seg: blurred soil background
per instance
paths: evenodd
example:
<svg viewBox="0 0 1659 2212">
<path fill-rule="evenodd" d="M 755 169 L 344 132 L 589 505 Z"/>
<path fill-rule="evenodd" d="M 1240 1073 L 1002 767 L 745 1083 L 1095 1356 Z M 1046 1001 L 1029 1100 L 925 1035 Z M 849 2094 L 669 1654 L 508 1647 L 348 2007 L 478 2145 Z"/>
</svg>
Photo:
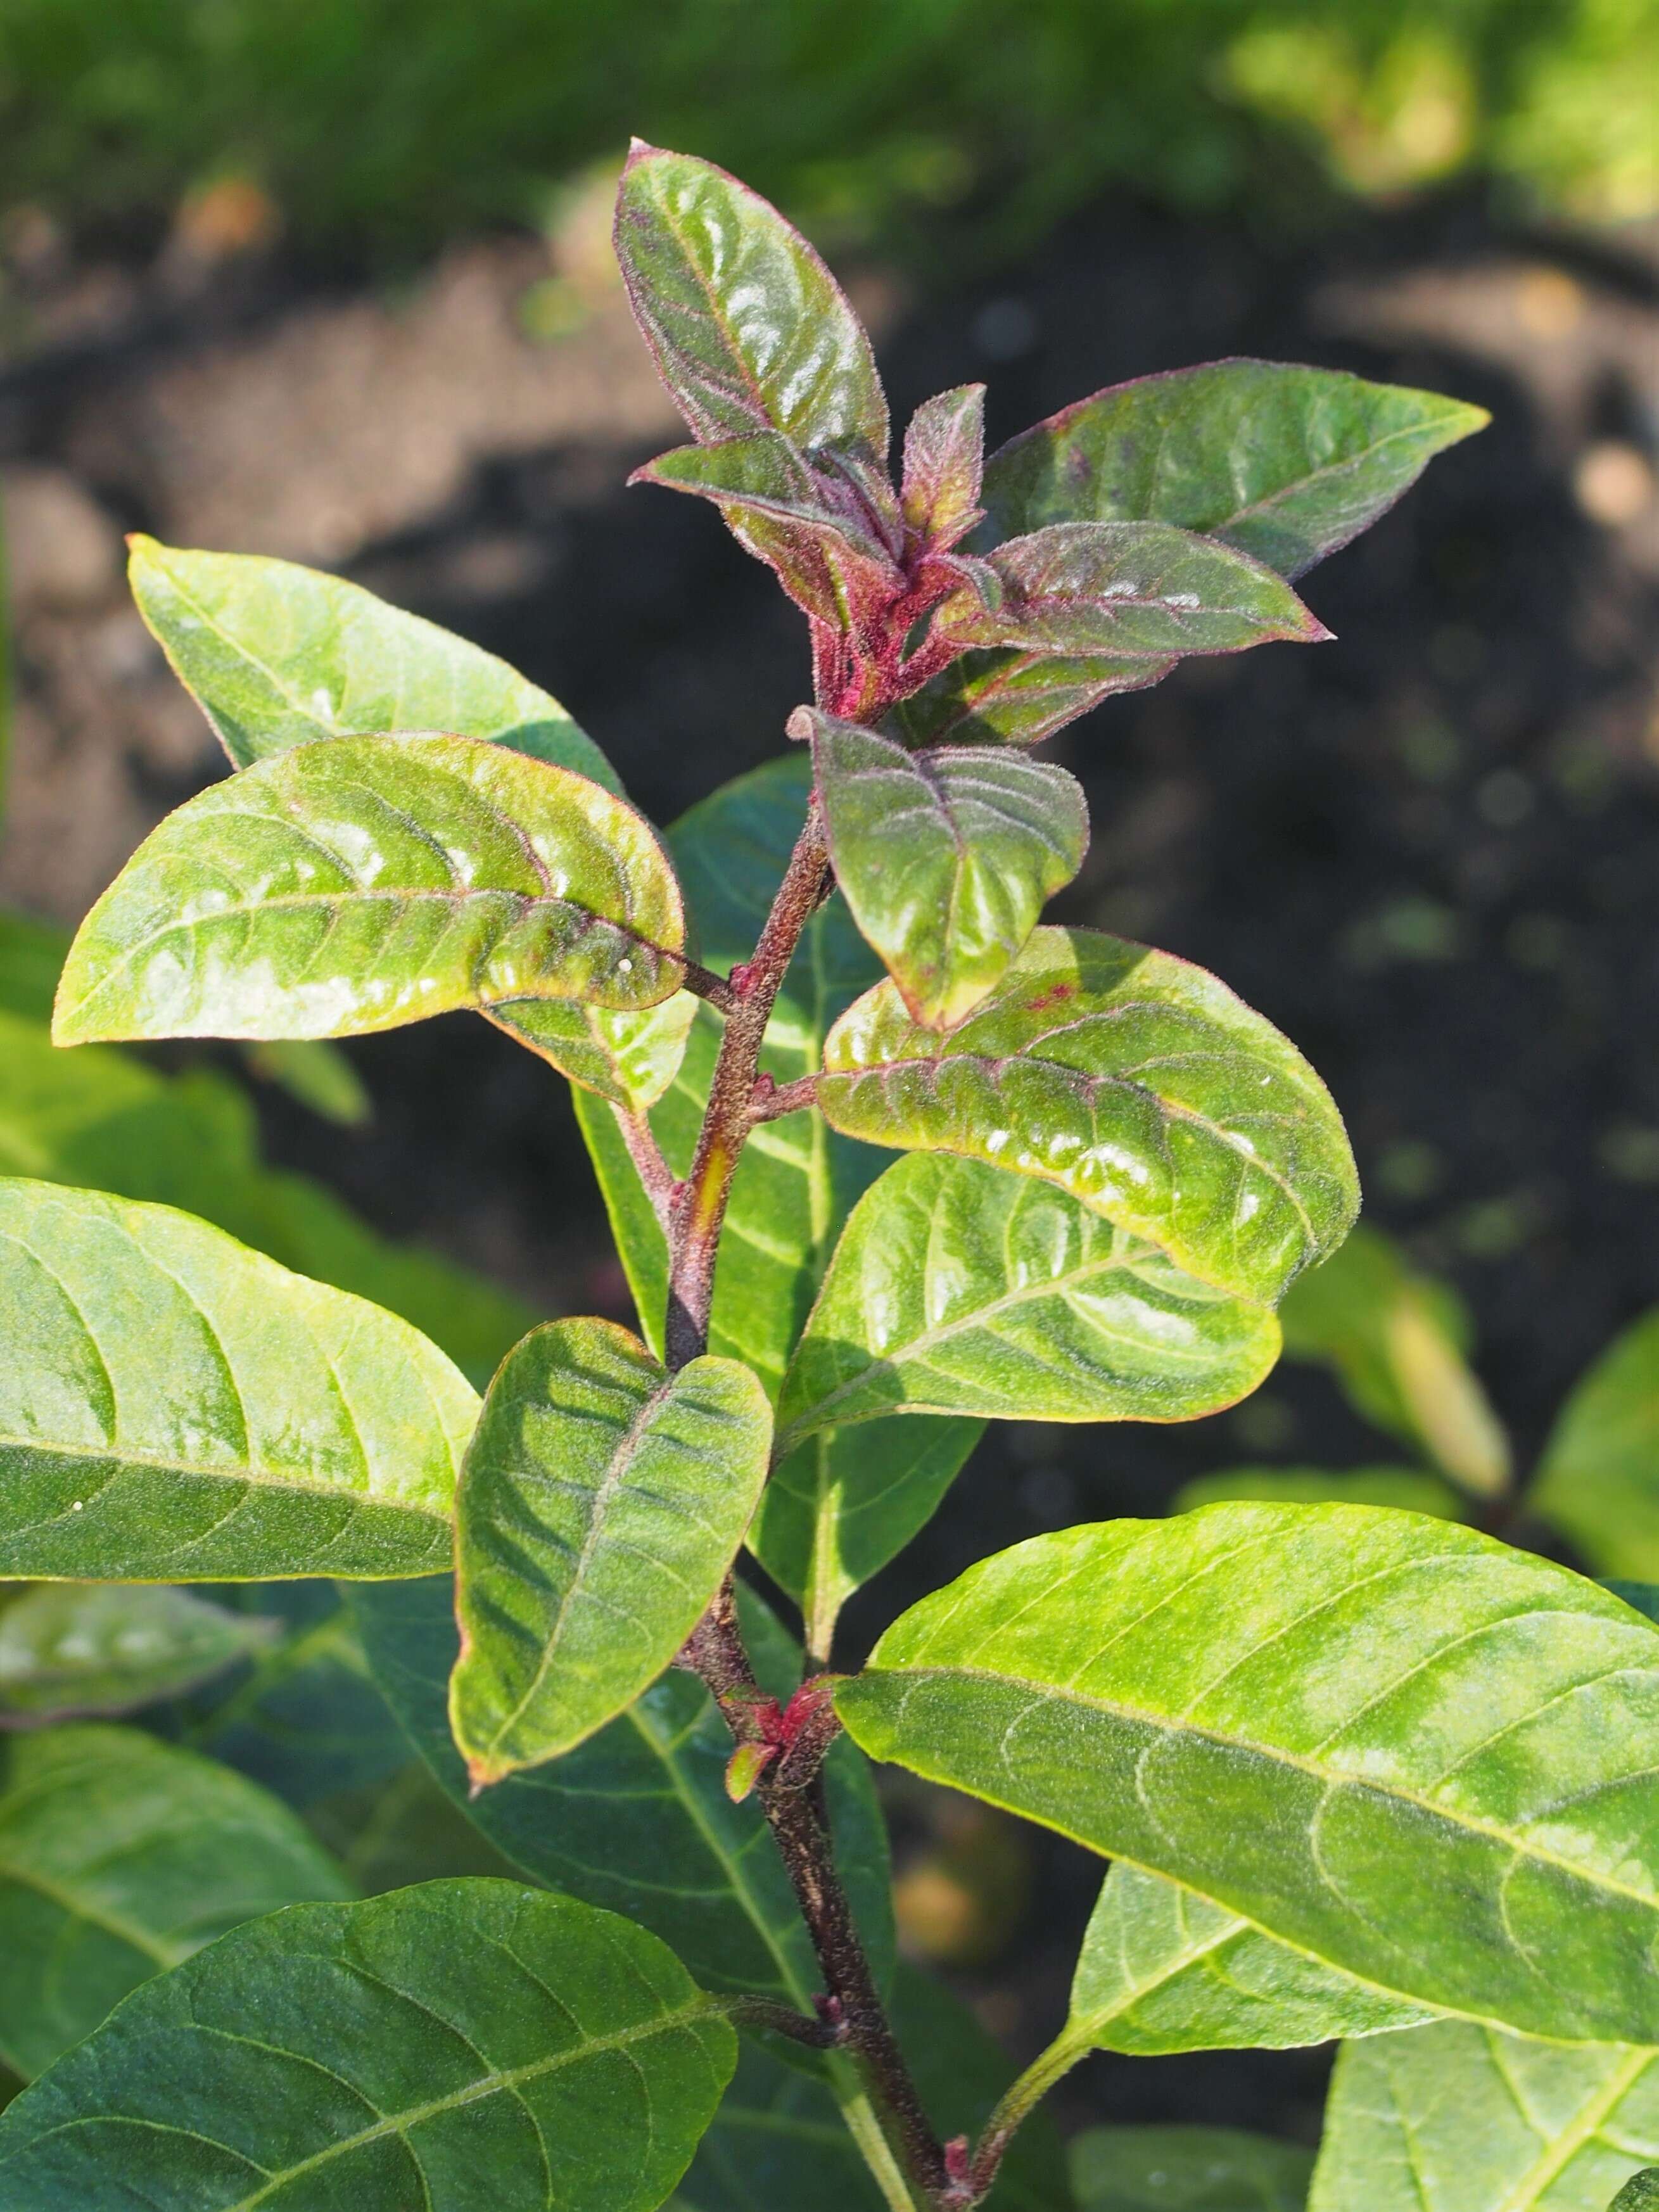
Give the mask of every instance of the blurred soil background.
<svg viewBox="0 0 1659 2212">
<path fill-rule="evenodd" d="M 1051 748 L 1087 785 L 1095 842 L 1062 916 L 1149 939 L 1215 969 L 1309 1053 L 1349 1117 L 1373 1218 L 1459 1285 L 1478 1318 L 1480 1368 L 1527 1462 L 1574 1375 L 1659 1289 L 1659 21 L 1652 0 L 1315 6 L 1248 0 L 803 0 L 788 9 L 483 0 L 459 12 L 422 0 L 8 0 L 0 15 L 0 477 L 10 567 L 15 706 L 0 901 L 72 923 L 158 817 L 222 771 L 217 750 L 125 596 L 123 531 L 336 568 L 499 652 L 565 701 L 659 821 L 773 751 L 809 680 L 801 622 L 701 504 L 621 488 L 629 468 L 678 434 L 608 261 L 608 193 L 628 129 L 722 160 L 782 200 L 836 258 L 875 330 L 897 418 L 933 389 L 985 379 L 994 438 L 1116 379 L 1237 352 L 1340 366 L 1478 400 L 1495 422 L 1304 588 L 1339 642 L 1196 663 L 1152 692 L 1110 702 Z M 380 1227 L 421 1236 L 559 1312 L 628 1310 L 562 1087 L 485 1024 L 456 1018 L 351 1047 L 378 1109 L 370 1127 L 342 1132 L 262 1095 L 270 1155 L 325 1176 Z M 939 1520 L 848 1611 L 851 1654 L 901 1605 L 1000 1545 L 1075 1520 L 1161 1510 L 1178 1481 L 1239 1460 L 1352 1465 L 1384 1455 L 1317 1375 L 1288 1368 L 1237 1412 L 1183 1429 L 995 1427 Z M 912 1939 L 963 1974 L 988 2023 L 1024 2049 L 1053 2030 L 1098 1864 L 969 1807 L 901 1789 L 894 1801 Z M 1071 2118 L 1226 2121 L 1313 2136 L 1327 2058 L 1316 2053 L 1091 2063 L 1068 2094 Z"/>
</svg>

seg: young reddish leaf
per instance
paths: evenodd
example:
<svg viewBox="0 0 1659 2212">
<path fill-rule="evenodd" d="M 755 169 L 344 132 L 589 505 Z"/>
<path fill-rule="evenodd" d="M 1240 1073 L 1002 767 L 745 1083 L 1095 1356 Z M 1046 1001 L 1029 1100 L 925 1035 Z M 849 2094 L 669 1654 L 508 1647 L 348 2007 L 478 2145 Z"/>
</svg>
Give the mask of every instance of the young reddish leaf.
<svg viewBox="0 0 1659 2212">
<path fill-rule="evenodd" d="M 944 743 L 1036 744 L 1115 694 L 1151 687 L 1174 669 L 1176 659 L 1079 657 L 1003 650 L 967 653 L 921 690 L 894 708 L 885 726 L 911 746 Z"/>
<path fill-rule="evenodd" d="M 939 550 L 953 544 L 981 518 L 978 506 L 983 459 L 983 384 L 969 384 L 933 397 L 917 409 L 905 435 L 902 498 L 904 520 L 919 536 Z"/>
<path fill-rule="evenodd" d="M 1068 407 L 1009 441 L 986 465 L 983 500 L 990 529 L 1004 539 L 1070 520 L 1160 520 L 1219 538 L 1291 578 L 1346 544 L 1394 504 L 1436 453 L 1486 426 L 1486 410 L 1441 395 L 1369 382 L 1346 373 L 1244 359 L 1222 362 L 1111 386 Z"/>
<path fill-rule="evenodd" d="M 635 142 L 623 175 L 617 203 L 614 244 L 635 314 L 669 392 L 700 442 L 712 442 L 776 429 L 802 447 L 860 440 L 884 459 L 889 436 L 888 411 L 866 334 L 845 295 L 814 250 L 765 200 L 712 163 Z"/>
<path fill-rule="evenodd" d="M 966 595 L 941 610 L 938 624 L 945 636 L 963 646 L 1003 646 L 1043 653 L 1149 656 L 1236 651 L 1268 641 L 1323 641 L 1330 635 L 1281 578 L 1261 564 L 1212 541 L 1159 522 L 1060 524 L 1011 541 L 989 557 L 1006 588 L 1003 605 L 994 613 Z"/>
<path fill-rule="evenodd" d="M 791 597 L 811 617 L 840 629 L 861 629 L 906 589 L 905 577 L 877 534 L 878 521 L 854 481 L 809 464 L 787 439 L 769 432 L 713 444 L 678 448 L 641 467 L 631 478 L 706 497 L 718 504 L 740 544 L 774 568 Z"/>
</svg>

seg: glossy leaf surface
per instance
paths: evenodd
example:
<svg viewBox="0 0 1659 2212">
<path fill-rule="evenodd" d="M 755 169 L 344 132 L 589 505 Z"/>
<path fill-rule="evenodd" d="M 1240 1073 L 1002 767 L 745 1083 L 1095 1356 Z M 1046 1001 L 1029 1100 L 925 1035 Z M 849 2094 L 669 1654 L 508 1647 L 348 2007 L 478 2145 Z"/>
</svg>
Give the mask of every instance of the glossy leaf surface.
<svg viewBox="0 0 1659 2212">
<path fill-rule="evenodd" d="M 235 766 L 242 768 L 279 750 L 321 739 L 397 732 L 450 732 L 487 739 L 575 772 L 620 793 L 621 786 L 604 756 L 557 702 L 490 653 L 337 577 L 275 559 L 170 548 L 141 534 L 131 540 L 130 580 L 137 605 L 181 682 L 198 701 Z"/>
<path fill-rule="evenodd" d="M 1608 2209 L 1608 2212 L 1659 2212 L 1659 2166 L 1647 2168 L 1632 2177 Z"/>
<path fill-rule="evenodd" d="M 817 1427 L 863 1422 L 895 1410 L 1067 1421 L 1190 1419 L 1233 1402 L 1261 1382 L 1278 1355 L 1278 1328 L 1271 1310 L 1232 1298 L 1183 1274 L 1158 1252 L 1105 1222 L 1060 1190 L 969 1161 L 926 1155 L 898 1162 L 860 1202 L 848 1223 L 780 1398 L 780 1449 L 787 1450 Z"/>
<path fill-rule="evenodd" d="M 666 1948 L 642 1929 L 566 1899 L 492 1881 L 438 1881 L 362 1904 L 302 1906 L 242 1929 L 131 1997 L 100 2030 L 0 2117 L 0 2206 L 15 2212 L 56 2203 L 92 2212 L 188 2201 L 193 2212 L 249 2212 L 258 2204 L 353 2206 L 356 2211 L 558 2212 L 655 2212 L 688 2162 L 735 2063 L 735 2039 Z"/>
<path fill-rule="evenodd" d="M 745 2039 L 732 2083 L 684 2183 L 672 2201 L 671 2212 L 889 2212 L 890 2200 L 879 2192 L 826 2087 Z M 978 2132 L 1013 2073 L 1006 2056 L 978 2024 L 964 2002 L 915 1967 L 902 1965 L 896 1978 L 889 2016 L 939 2136 Z M 1045 2113 L 1027 2121 L 1012 2145 L 986 2205 L 988 2212 L 1073 2212 L 1060 2143 Z"/>
<path fill-rule="evenodd" d="M 1291 2047 L 1413 2027 L 1436 2016 L 1428 2009 L 1320 1963 L 1266 1935 L 1245 1919 L 1164 1878 L 1120 1863 L 1111 1868 L 1088 1926 L 1073 1981 L 1066 2039 L 1079 2045 L 1146 2057 L 1201 2049 Z"/>
<path fill-rule="evenodd" d="M 1646 1314 L 1622 1334 L 1577 1383 L 1557 1419 L 1529 1494 L 1528 1507 L 1562 1530 L 1597 1573 L 1649 1583 L 1659 1582 L 1659 1311 L 1658 1308 Z"/>
<path fill-rule="evenodd" d="M 1176 1880 L 1317 1958 L 1398 1995 L 1562 2039 L 1658 2042 L 1659 1786 L 1652 1750 L 1659 1714 L 1659 1632 L 1616 1598 L 1565 1571 L 1454 1525 L 1370 1509 L 1239 1504 L 1152 1523 L 1125 1521 L 1042 1536 L 988 1560 L 901 1618 L 878 1644 L 868 1671 L 837 1692 L 838 1711 L 866 1750 L 1052 1826 L 1099 1850 Z"/>
<path fill-rule="evenodd" d="M 867 729 L 805 708 L 800 719 L 810 720 L 814 765 L 838 883 L 861 933 L 881 956 L 915 1020 L 936 1030 L 953 1027 L 998 984 L 1030 937 L 1046 902 L 1078 873 L 1086 848 L 1089 821 L 1081 787 L 1065 769 L 1014 754 L 970 747 L 913 752 Z"/>
<path fill-rule="evenodd" d="M 616 250 L 635 313 L 665 386 L 699 441 L 704 443 L 775 429 L 802 447 L 860 441 L 880 459 L 887 445 L 888 412 L 867 338 L 848 301 L 814 249 L 765 200 L 712 163 L 635 143 L 619 186 L 615 232 Z"/>
<path fill-rule="evenodd" d="M 1087 2130 L 1071 2146 L 1072 2174 L 1079 2212 L 1304 2212 L 1313 2154 L 1299 2146 L 1233 2129 L 1200 2126 L 1120 2126 Z"/>
<path fill-rule="evenodd" d="M 910 421 L 904 440 L 902 501 L 904 520 L 933 546 L 949 547 L 979 520 L 979 495 L 983 462 L 985 386 L 968 384 L 936 395 L 921 404 Z"/>
<path fill-rule="evenodd" d="M 1006 538 L 1074 520 L 1155 520 L 1216 537 L 1291 578 L 1349 541 L 1393 504 L 1437 452 L 1483 428 L 1485 410 L 1441 395 L 1371 383 L 1342 372 L 1235 359 L 1137 380 L 1095 393 L 1022 433 L 988 460 L 982 497 L 989 519 L 987 534 Z"/>
<path fill-rule="evenodd" d="M 447 1578 L 359 1588 L 351 1595 L 374 1675 L 414 1745 L 446 1790 L 505 1856 L 529 1877 L 637 1920 L 669 1943 L 705 1988 L 753 1991 L 806 2008 L 818 1973 L 785 1870 L 757 1803 L 731 1804 L 723 1784 L 732 1738 L 698 1680 L 680 1670 L 669 1673 L 616 1721 L 563 1759 L 509 1778 L 474 1801 L 447 1725 L 447 1684 L 459 1650 L 451 1586 Z M 893 1936 L 886 1839 L 866 1765 L 852 1745 L 833 1746 L 825 1766 L 839 1863 L 879 1975 L 890 1971 Z M 799 1654 L 764 1607 L 739 1586 L 744 1636 L 764 1688 L 782 1698 L 799 1682 Z"/>
<path fill-rule="evenodd" d="M 1304 1504 L 1346 1504 L 1388 1507 L 1444 1519 L 1464 1520 L 1472 1517 L 1468 1505 L 1448 1485 L 1422 1469 L 1402 1466 L 1381 1465 L 1336 1471 L 1309 1467 L 1243 1466 L 1200 1477 L 1182 1486 L 1171 1502 L 1171 1510 L 1181 1512 L 1231 1500 L 1252 1499 Z"/>
<path fill-rule="evenodd" d="M 1151 687 L 1174 668 L 1176 659 L 1054 655 L 1042 652 L 987 651 L 965 653 L 939 676 L 892 709 L 887 725 L 910 745 L 942 743 L 1036 744 L 1115 694 Z"/>
<path fill-rule="evenodd" d="M 55 1048 L 44 1025 L 0 1013 L 0 1171 L 178 1207 L 206 1220 L 287 1267 L 397 1312 L 433 1340 L 482 1388 L 508 1347 L 534 1322 L 535 1313 L 511 1294 L 430 1250 L 392 1242 L 369 1229 L 319 1182 L 264 1163 L 254 1109 L 246 1094 L 216 1072 L 198 1066 L 169 1078 L 120 1049 L 94 1046 L 70 1053 Z"/>
<path fill-rule="evenodd" d="M 53 1718 L 119 1714 L 185 1692 L 271 1644 L 278 1632 L 276 1622 L 216 1605 L 182 1590 L 160 1585 L 66 1582 L 29 1587 L 0 1610 L 0 1728 L 33 1727 Z"/>
<path fill-rule="evenodd" d="M 1271 641 L 1320 641 L 1329 635 L 1281 578 L 1267 568 L 1208 538 L 1158 522 L 1060 523 L 1006 542 L 990 558 L 1005 592 L 995 610 L 966 594 L 949 603 L 937 619 L 942 633 L 960 645 L 1048 653 L 1147 657 L 1232 652 Z"/>
<path fill-rule="evenodd" d="M 488 1011 L 488 1018 L 584 1089 L 632 1112 L 643 1112 L 663 1095 L 678 1071 L 699 1002 L 693 994 L 682 989 L 655 1006 L 638 1011 L 619 1011 L 580 1002 L 520 1000 Z"/>
<path fill-rule="evenodd" d="M 833 1127 L 876 1144 L 959 1154 L 1054 1184 L 1120 1228 L 1158 1247 L 1188 1273 L 1246 1299 L 1274 1300 L 1299 1270 L 1341 1242 L 1358 1207 L 1358 1181 L 1340 1118 L 1322 1081 L 1290 1042 L 1210 974 L 1170 956 L 1091 931 L 1038 928 L 993 995 L 943 1039 L 912 1021 L 890 981 L 866 994 L 838 1022 L 826 1042 L 818 1103 Z"/>
<path fill-rule="evenodd" d="M 1281 1313 L 1287 1356 L 1328 1364 L 1361 1415 L 1415 1446 L 1465 1489 L 1481 1498 L 1498 1495 L 1508 1484 L 1511 1463 L 1509 1442 L 1468 1358 L 1473 1334 L 1466 1311 L 1450 1286 L 1413 1271 L 1394 1240 L 1368 1224 L 1360 1224 L 1339 1251 L 1294 1285 Z"/>
<path fill-rule="evenodd" d="M 458 1609 L 464 1648 L 451 1682 L 451 1723 L 476 1785 L 568 1752 L 628 1707 L 668 1666 L 726 1577 L 766 1480 L 771 1437 L 770 1409 L 758 1378 L 734 1360 L 700 1357 L 671 1375 L 630 1332 L 601 1320 L 545 1323 L 514 1349 L 492 1383 L 465 1458 L 457 1504 Z"/>
<path fill-rule="evenodd" d="M 1599 2212 L 1633 2172 L 1659 2155 L 1659 2055 L 1651 2050 L 1603 2045 L 1562 2047 L 1462 2022 L 1446 2023 L 1346 2048 L 1338 2059 L 1309 2212 Z"/>
<path fill-rule="evenodd" d="M 187 1582 L 333 1573 L 367 1577 L 428 1573 L 449 1559 L 453 1483 L 478 1402 L 459 1371 L 416 1330 L 364 1302 L 295 1275 L 187 1215 L 42 1183 L 0 1180 L 0 1306 L 8 1315 L 7 1354 L 0 1370 L 0 1572 L 10 1576 Z"/>
<path fill-rule="evenodd" d="M 343 1898 L 350 1893 L 340 1870 L 286 1808 L 239 1775 L 131 1729 L 93 1726 L 54 1729 L 13 1740 L 0 1758 L 0 2055 L 27 2079 L 96 2027 L 117 2001 L 241 1922 L 301 1901 Z M 46 2192 L 36 2202 L 81 2205 L 79 2197 Z"/>
<path fill-rule="evenodd" d="M 519 999 L 587 997 L 617 1008 L 652 1005 L 679 988 L 684 927 L 678 886 L 652 830 L 626 803 L 574 774 L 474 739 L 415 737 L 343 739 L 277 754 L 187 802 L 153 832 L 82 924 L 64 969 L 53 1026 L 57 1042 L 191 1035 L 289 1037 L 367 1033 L 463 1006 L 493 1007 Z"/>
</svg>

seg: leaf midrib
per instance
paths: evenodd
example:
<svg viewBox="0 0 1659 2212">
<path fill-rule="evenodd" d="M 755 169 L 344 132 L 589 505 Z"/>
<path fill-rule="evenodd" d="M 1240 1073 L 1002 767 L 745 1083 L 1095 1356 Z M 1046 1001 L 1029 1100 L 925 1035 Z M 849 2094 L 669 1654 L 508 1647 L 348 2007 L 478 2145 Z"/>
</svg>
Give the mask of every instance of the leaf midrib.
<svg viewBox="0 0 1659 2212">
<path fill-rule="evenodd" d="M 38 1437 L 17 1437 L 0 1433 L 0 1453 L 10 1451 L 59 1458 L 88 1459 L 251 1485 L 259 1489 L 288 1490 L 310 1497 L 345 1500 L 408 1514 L 436 1525 L 450 1526 L 450 1516 L 398 1498 L 384 1495 L 371 1489 L 359 1490 L 337 1482 L 310 1481 L 246 1467 L 200 1465 L 185 1459 L 131 1448 L 45 1441 Z M 66 1518 L 60 1514 L 31 1525 L 30 1533 Z"/>
</svg>

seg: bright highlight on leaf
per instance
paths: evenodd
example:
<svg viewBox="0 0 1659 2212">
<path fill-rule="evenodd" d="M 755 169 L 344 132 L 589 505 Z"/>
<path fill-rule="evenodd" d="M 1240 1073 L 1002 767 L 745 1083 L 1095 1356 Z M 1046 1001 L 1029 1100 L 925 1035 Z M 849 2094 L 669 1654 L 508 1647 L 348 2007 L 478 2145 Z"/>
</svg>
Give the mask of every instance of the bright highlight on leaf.
<svg viewBox="0 0 1659 2212">
<path fill-rule="evenodd" d="M 363 1904 L 304 1905 L 231 1933 L 204 1954 L 135 1992 L 91 2038 L 0 2117 L 0 2209 L 14 2212 L 72 2203 L 78 2212 L 125 2212 L 136 2203 L 190 2203 L 193 2212 L 250 2212 L 258 2204 L 350 2204 L 358 2212 L 401 2212 L 428 2203 L 447 2212 L 656 2212 L 688 2162 L 736 2063 L 736 2038 L 666 1948 L 641 1929 L 574 1901 L 493 1881 L 435 1881 Z"/>
<path fill-rule="evenodd" d="M 1307 1954 L 1396 1995 L 1558 2039 L 1659 2043 L 1659 1788 L 1650 1750 L 1659 1705 L 1659 1632 L 1595 1584 L 1462 1528 L 1373 1509 L 1239 1504 L 1151 1523 L 1122 1521 L 1037 1538 L 985 1562 L 898 1620 L 836 1703 L 849 1731 L 871 1753 L 1054 1826 L 1097 1849 L 1181 1881 Z"/>
<path fill-rule="evenodd" d="M 605 757 L 557 702 L 491 654 L 342 579 L 271 558 L 174 549 L 139 534 L 131 539 L 130 579 L 136 603 L 182 684 L 197 698 L 236 768 L 313 740 L 399 732 L 447 732 L 490 740 L 587 777 L 620 795 L 621 787 Z"/>
<path fill-rule="evenodd" d="M 465 1460 L 458 1500 L 458 1612 L 464 1639 L 451 1690 L 451 1720 L 474 1784 L 481 1786 L 569 1750 L 629 1706 L 667 1666 L 722 1583 L 766 1480 L 771 1413 L 758 1378 L 735 1361 L 705 1356 L 670 1374 L 629 1332 L 607 1322 L 580 1320 L 544 1324 L 514 1349 L 493 1382 Z"/>
<path fill-rule="evenodd" d="M 519 1000 L 585 998 L 619 1009 L 652 1005 L 679 987 L 684 926 L 678 886 L 652 831 L 630 807 L 586 779 L 491 744 L 447 737 L 335 740 L 282 753 L 187 802 L 155 831 L 82 926 L 63 972 L 53 1026 L 57 1042 L 203 1035 L 254 1038 L 362 1034 L 462 1007 L 493 1008 Z"/>
<path fill-rule="evenodd" d="M 1096 1213 L 1160 1249 L 1187 1273 L 1241 1297 L 1273 1301 L 1297 1272 L 1342 1241 L 1358 1208 L 1358 1182 L 1340 1119 L 1322 1083 L 1285 1038 L 1207 973 L 1176 958 L 1090 930 L 1037 929 L 996 992 L 943 1039 L 911 1021 L 893 984 L 878 985 L 844 1015 L 827 1039 L 818 1100 L 831 1126 L 873 1143 L 959 1154 L 1058 1185 Z"/>
<path fill-rule="evenodd" d="M 915 1021 L 944 1030 L 959 1024 L 1000 981 L 1027 941 L 1048 899 L 1070 882 L 1082 864 L 1088 835 L 1086 805 L 1075 780 L 1057 766 L 976 747 L 911 752 L 871 731 L 803 708 L 792 724 L 792 733 L 809 735 L 837 879 L 860 928 L 886 964 Z"/>
<path fill-rule="evenodd" d="M 185 1214 L 46 1184 L 0 1179 L 0 1309 L 7 1316 L 6 1358 L 0 1361 L 0 1576 L 187 1581 L 335 1574 L 363 1578 L 430 1573 L 450 1558 L 454 1482 L 478 1402 L 458 1370 L 414 1328 L 363 1301 L 295 1275 Z"/>
</svg>

